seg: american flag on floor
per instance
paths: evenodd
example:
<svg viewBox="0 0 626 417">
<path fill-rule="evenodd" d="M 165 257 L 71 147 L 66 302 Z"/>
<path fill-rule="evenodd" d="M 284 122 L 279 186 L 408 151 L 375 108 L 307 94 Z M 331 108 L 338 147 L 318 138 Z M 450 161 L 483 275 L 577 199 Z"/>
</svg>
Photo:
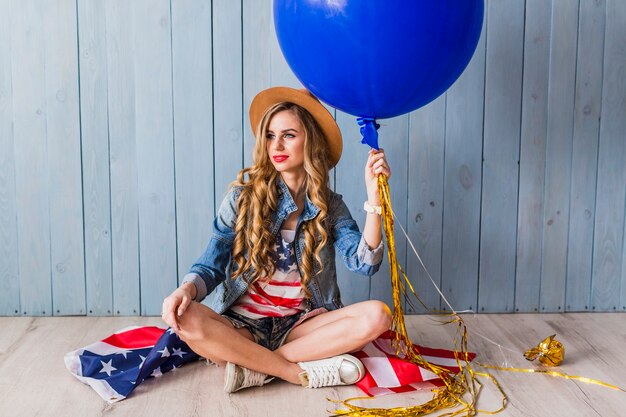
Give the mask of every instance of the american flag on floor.
<svg viewBox="0 0 626 417">
<path fill-rule="evenodd" d="M 80 349 L 65 354 L 65 364 L 69 371 L 82 382 L 89 385 L 108 403 L 113 403 L 123 400 L 142 382 L 146 379 L 159 376 L 190 361 L 198 360 L 199 356 L 188 348 L 186 344 L 169 327 L 167 330 L 159 327 L 128 327 L 100 341 Z"/>
<path fill-rule="evenodd" d="M 122 330 L 98 342 L 65 354 L 65 364 L 69 371 L 82 382 L 91 386 L 106 402 L 113 403 L 123 400 L 142 382 L 146 379 L 159 376 L 188 362 L 200 359 L 172 330 L 158 327 L 131 327 Z M 366 369 L 366 376 L 356 385 L 368 395 L 375 396 L 424 389 L 441 385 L 441 380 L 433 373 L 397 357 L 391 342 L 394 333 L 386 332 L 354 355 L 362 361 Z M 458 366 L 453 351 L 434 349 L 416 346 L 419 351 L 429 362 L 445 367 L 453 373 L 458 372 Z M 471 360 L 476 355 L 471 354 Z"/>
<path fill-rule="evenodd" d="M 443 385 L 441 379 L 431 371 L 420 367 L 397 356 L 392 341 L 395 334 L 391 331 L 387 331 L 372 342 L 368 344 L 360 351 L 352 354 L 362 361 L 366 370 L 366 376 L 356 384 L 365 393 L 370 396 L 378 396 L 390 394 L 407 392 L 437 387 Z M 432 364 L 440 366 L 455 374 L 460 371 L 454 352 L 442 349 L 435 349 L 414 345 L 415 351 L 421 354 L 423 358 Z M 470 360 L 474 360 L 475 352 L 468 355 Z M 462 365 L 466 365 L 464 361 L 460 361 Z"/>
</svg>

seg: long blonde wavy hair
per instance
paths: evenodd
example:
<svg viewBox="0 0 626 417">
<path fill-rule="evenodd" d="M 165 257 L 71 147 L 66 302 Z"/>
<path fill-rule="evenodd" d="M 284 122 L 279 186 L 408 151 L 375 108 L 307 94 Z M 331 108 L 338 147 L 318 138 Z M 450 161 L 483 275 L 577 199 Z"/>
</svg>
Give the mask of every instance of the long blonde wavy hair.
<svg viewBox="0 0 626 417">
<path fill-rule="evenodd" d="M 307 297 L 311 297 L 307 285 L 314 275 L 323 269 L 320 253 L 328 241 L 328 232 L 326 226 L 330 193 L 328 172 L 330 168 L 326 140 L 319 125 L 309 112 L 302 107 L 293 103 L 278 103 L 268 109 L 262 118 L 255 133 L 256 139 L 253 156 L 253 165 L 240 171 L 236 180 L 230 186 L 242 187 L 238 202 L 238 212 L 235 227 L 235 236 L 232 256 L 236 268 L 232 274 L 233 279 L 251 270 L 250 282 L 272 276 L 276 267 L 270 255 L 276 238 L 270 231 L 270 215 L 277 210 L 279 198 L 279 173 L 272 164 L 267 151 L 267 134 L 272 117 L 281 111 L 290 111 L 300 120 L 304 133 L 304 169 L 306 173 L 305 186 L 306 195 L 320 210 L 316 217 L 310 221 L 303 223 L 301 232 L 304 237 L 304 244 L 301 269 L 301 285 Z"/>
</svg>

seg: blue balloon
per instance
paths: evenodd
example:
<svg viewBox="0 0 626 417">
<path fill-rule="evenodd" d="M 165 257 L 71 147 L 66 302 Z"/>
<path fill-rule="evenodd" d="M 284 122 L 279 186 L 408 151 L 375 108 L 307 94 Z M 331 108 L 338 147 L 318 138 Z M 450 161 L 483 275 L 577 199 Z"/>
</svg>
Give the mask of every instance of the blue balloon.
<svg viewBox="0 0 626 417">
<path fill-rule="evenodd" d="M 274 15 L 276 31 L 281 48 L 287 62 L 302 84 L 317 97 L 331 106 L 353 115 L 373 119 L 394 117 L 414 110 L 430 102 L 447 90 L 461 74 L 469 62 L 478 42 L 482 28 L 484 0 L 274 0 Z"/>
</svg>

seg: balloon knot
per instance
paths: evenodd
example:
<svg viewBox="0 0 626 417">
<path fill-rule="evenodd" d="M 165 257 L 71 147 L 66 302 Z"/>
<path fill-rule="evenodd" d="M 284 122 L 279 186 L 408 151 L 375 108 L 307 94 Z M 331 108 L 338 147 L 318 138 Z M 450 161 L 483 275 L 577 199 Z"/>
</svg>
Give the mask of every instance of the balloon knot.
<svg viewBox="0 0 626 417">
<path fill-rule="evenodd" d="M 366 144 L 375 149 L 379 151 L 378 140 L 378 134 L 377 130 L 380 128 L 380 124 L 376 123 L 375 118 L 367 117 L 357 117 L 357 122 L 360 127 L 360 132 L 362 136 L 361 144 Z"/>
</svg>

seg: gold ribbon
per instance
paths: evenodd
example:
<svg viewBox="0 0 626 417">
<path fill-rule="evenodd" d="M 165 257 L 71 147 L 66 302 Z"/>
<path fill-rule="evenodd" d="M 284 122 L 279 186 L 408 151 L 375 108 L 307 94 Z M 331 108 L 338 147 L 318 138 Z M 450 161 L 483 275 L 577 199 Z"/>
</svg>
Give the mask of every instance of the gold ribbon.
<svg viewBox="0 0 626 417">
<path fill-rule="evenodd" d="M 577 380 L 586 383 L 594 384 L 620 391 L 626 392 L 623 388 L 612 384 L 597 380 L 581 376 L 569 375 L 565 373 L 553 371 L 546 369 L 515 368 L 513 367 L 503 367 L 480 363 L 476 362 L 476 364 L 482 367 L 490 369 L 505 371 L 529 373 L 545 374 L 550 376 L 573 380 Z"/>
<path fill-rule="evenodd" d="M 404 356 L 406 360 L 434 373 L 443 381 L 444 386 L 433 390 L 433 399 L 423 404 L 408 407 L 382 408 L 373 408 L 357 406 L 351 403 L 358 400 L 373 399 L 369 397 L 355 397 L 344 400 L 329 400 L 344 405 L 346 409 L 336 410 L 332 416 L 343 416 L 366 417 L 374 416 L 391 417 L 416 417 L 426 415 L 440 410 L 451 409 L 460 405 L 460 409 L 447 412 L 438 417 L 473 416 L 479 413 L 490 414 L 497 414 L 505 408 L 508 401 L 507 396 L 494 376 L 486 372 L 476 372 L 470 363 L 467 347 L 468 341 L 467 328 L 462 318 L 452 309 L 451 319 L 444 324 L 457 323 L 457 331 L 454 341 L 454 351 L 459 373 L 453 375 L 445 369 L 432 364 L 427 361 L 413 349 L 413 344 L 407 334 L 402 305 L 402 297 L 407 299 L 407 290 L 427 309 L 423 302 L 415 292 L 405 273 L 399 265 L 396 259 L 393 214 L 387 177 L 383 173 L 377 178 L 382 205 L 382 217 L 387 242 L 394 308 L 392 328 L 396 337 L 392 342 L 398 356 Z M 541 342 L 538 346 L 527 351 L 524 356 L 531 361 L 537 358 L 544 364 L 557 366 L 563 361 L 565 347 L 551 336 Z M 622 391 L 620 387 L 600 381 L 580 376 L 572 376 L 564 373 L 541 369 L 530 369 L 495 366 L 476 362 L 478 366 L 489 369 L 518 372 L 538 373 L 595 384 Z M 501 394 L 501 406 L 496 410 L 481 410 L 477 408 L 478 399 L 483 385 L 478 377 L 486 378 L 494 384 Z"/>
<path fill-rule="evenodd" d="M 392 329 L 395 335 L 392 345 L 396 348 L 396 354 L 415 364 L 436 374 L 443 381 L 444 386 L 433 390 L 433 398 L 424 404 L 408 407 L 400 407 L 387 409 L 362 407 L 351 404 L 362 397 L 336 401 L 348 408 L 344 410 L 337 410 L 335 416 L 353 416 L 357 417 L 374 416 L 422 416 L 439 410 L 448 409 L 461 405 L 461 409 L 448 412 L 441 416 L 474 416 L 479 412 L 487 414 L 494 414 L 503 410 L 507 401 L 507 397 L 494 377 L 487 373 L 476 372 L 472 369 L 467 348 L 467 329 L 461 317 L 454 312 L 449 323 L 457 323 L 457 335 L 454 340 L 454 351 L 459 373 L 453 375 L 447 370 L 428 362 L 413 348 L 413 344 L 407 334 L 402 305 L 402 298 L 407 296 L 407 290 L 420 301 L 405 273 L 398 264 L 396 257 L 393 218 L 387 175 L 381 174 L 377 179 L 381 198 L 382 214 L 388 251 L 394 308 Z M 491 380 L 502 394 L 502 406 L 495 411 L 477 410 L 477 403 L 482 384 L 476 376 L 482 376 Z"/>
</svg>

